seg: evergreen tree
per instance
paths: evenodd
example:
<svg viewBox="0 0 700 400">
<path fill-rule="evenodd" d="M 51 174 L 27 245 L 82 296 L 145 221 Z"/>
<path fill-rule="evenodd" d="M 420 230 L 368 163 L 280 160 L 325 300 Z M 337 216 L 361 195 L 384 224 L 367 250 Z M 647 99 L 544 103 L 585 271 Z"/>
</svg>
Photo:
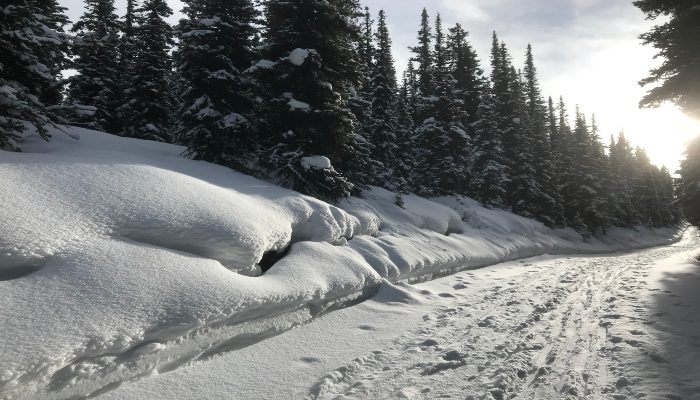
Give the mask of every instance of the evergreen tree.
<svg viewBox="0 0 700 400">
<path fill-rule="evenodd" d="M 369 157 L 369 145 L 355 130 L 356 120 L 348 105 L 351 89 L 360 83 L 360 62 L 355 45 L 359 39 L 360 30 L 354 21 L 358 18 L 356 2 L 344 0 L 300 0 L 295 2 L 268 0 L 264 2 L 267 23 L 265 53 L 269 66 L 261 71 L 266 100 L 262 110 L 262 131 L 266 134 L 261 140 L 265 150 L 260 157 L 273 179 L 288 187 L 326 200 L 337 200 L 359 191 L 371 179 L 366 174 Z M 314 162 L 328 159 L 329 163 Z"/>
<path fill-rule="evenodd" d="M 483 90 L 479 106 L 478 117 L 475 126 L 474 161 L 472 167 L 472 196 L 487 207 L 504 208 L 507 204 L 507 195 L 506 186 L 508 182 L 508 168 L 505 163 L 496 111 L 496 101 L 487 85 Z"/>
<path fill-rule="evenodd" d="M 536 217 L 550 226 L 564 224 L 562 201 L 554 176 L 557 172 L 555 166 L 551 143 L 548 137 L 547 123 L 548 118 L 547 111 L 540 89 L 531 45 L 528 45 L 524 70 L 525 86 L 524 90 L 527 100 L 526 134 L 529 138 L 532 148 L 531 158 L 534 169 L 534 180 L 541 186 L 541 191 L 534 200 L 534 212 Z"/>
<path fill-rule="evenodd" d="M 418 115 L 422 122 L 416 127 L 416 143 L 420 151 L 417 158 L 415 182 L 419 193 L 426 195 L 467 194 L 471 151 L 471 141 L 462 123 L 466 118 L 455 92 L 455 84 L 448 61 L 448 52 L 439 14 L 436 18 L 435 33 L 435 45 L 432 57 L 434 63 L 430 69 L 432 70 L 431 85 L 432 92 L 423 94 L 419 102 Z"/>
<path fill-rule="evenodd" d="M 396 71 L 394 65 L 394 61 L 391 51 L 391 42 L 384 12 L 380 10 L 375 38 L 376 42 L 376 50 L 374 56 L 375 61 L 372 66 L 369 85 L 371 89 L 372 115 L 369 130 L 369 137 L 373 145 L 373 151 L 372 158 L 378 161 L 383 165 L 383 169 L 377 175 L 375 184 L 392 189 L 396 189 L 401 186 L 397 180 L 399 149 L 397 133 L 398 127 Z"/>
<path fill-rule="evenodd" d="M 625 137 L 624 132 L 620 132 L 616 141 L 612 136 L 609 152 L 609 161 L 611 181 L 611 191 L 614 195 L 614 199 L 610 206 L 609 210 L 612 220 L 615 225 L 628 227 L 638 224 L 639 220 L 630 184 L 630 179 L 634 172 L 634 159 L 631 147 Z"/>
<path fill-rule="evenodd" d="M 73 50 L 76 56 L 74 66 L 78 73 L 69 79 L 69 102 L 76 111 L 72 123 L 90 127 L 111 133 L 117 133 L 121 132 L 122 125 L 116 111 L 119 105 L 121 88 L 120 83 L 120 71 L 118 67 L 119 27 L 118 18 L 115 13 L 114 0 L 85 0 L 85 12 L 72 28 L 76 35 Z M 84 106 L 94 107 L 94 113 L 84 113 Z"/>
<path fill-rule="evenodd" d="M 21 135 L 25 128 L 25 123 L 32 125 L 43 139 L 49 139 L 47 128 L 57 117 L 46 108 L 59 102 L 59 72 L 67 63 L 66 52 L 69 37 L 62 33 L 62 25 L 67 22 L 62 9 L 52 0 L 8 0 L 2 7 L 0 14 L 0 88 L 0 149 L 11 150 L 19 150 Z"/>
<path fill-rule="evenodd" d="M 254 108 L 253 89 L 250 79 L 242 73 L 250 67 L 256 58 L 252 44 L 256 29 L 253 25 L 257 21 L 258 13 L 251 0 L 186 0 L 184 12 L 188 19 L 181 20 L 177 28 L 179 46 L 175 56 L 178 74 L 182 81 L 184 90 L 180 94 L 181 103 L 176 137 L 179 143 L 187 146 L 189 155 L 195 158 L 243 169 L 245 160 L 254 151 L 253 112 Z"/>
<path fill-rule="evenodd" d="M 449 62 L 455 85 L 454 89 L 456 97 L 461 103 L 460 107 L 466 119 L 461 123 L 472 134 L 472 124 L 478 119 L 477 114 L 484 83 L 482 76 L 483 72 L 476 52 L 467 40 L 468 36 L 468 32 L 464 30 L 460 24 L 456 24 L 454 27 L 450 28 L 447 43 Z"/>
<path fill-rule="evenodd" d="M 416 76 L 415 81 L 416 91 L 418 96 L 429 96 L 433 91 L 432 75 L 433 57 L 431 45 L 432 43 L 432 36 L 429 18 L 426 8 L 424 8 L 421 15 L 420 29 L 418 33 L 418 46 L 411 48 L 415 56 L 410 60 L 417 63 L 418 67 L 415 71 Z"/>
<path fill-rule="evenodd" d="M 679 203 L 683 210 L 686 218 L 692 224 L 700 227 L 700 135 L 688 143 L 685 153 L 685 158 L 681 163 L 678 173 L 681 177 L 678 181 L 676 190 Z"/>
<path fill-rule="evenodd" d="M 655 19 L 660 16 L 667 17 L 663 24 L 654 26 L 651 30 L 640 37 L 647 44 L 651 44 L 659 50 L 658 55 L 664 60 L 661 66 L 650 71 L 650 76 L 639 83 L 645 86 L 659 82 L 661 83 L 650 90 L 639 104 L 644 107 L 655 107 L 665 101 L 672 101 L 692 116 L 700 117 L 700 59 L 700 9 L 696 0 L 637 0 L 632 3 L 646 13 L 648 19 Z"/>
<path fill-rule="evenodd" d="M 125 120 L 125 126 L 124 135 L 129 137 L 168 142 L 172 141 L 171 131 L 172 125 L 171 115 L 174 105 L 174 100 L 172 94 L 173 80 L 172 71 L 172 62 L 169 51 L 173 43 L 173 28 L 164 20 L 172 14 L 166 0 L 145 0 L 138 12 L 135 41 L 137 49 L 133 75 L 132 90 L 129 94 L 130 100 L 119 109 Z"/>
</svg>

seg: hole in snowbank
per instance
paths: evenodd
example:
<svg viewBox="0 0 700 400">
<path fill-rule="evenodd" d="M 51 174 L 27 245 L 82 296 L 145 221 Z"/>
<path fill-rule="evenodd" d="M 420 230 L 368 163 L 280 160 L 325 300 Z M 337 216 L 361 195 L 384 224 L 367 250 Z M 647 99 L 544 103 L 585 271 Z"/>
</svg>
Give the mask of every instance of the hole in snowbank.
<svg viewBox="0 0 700 400">
<path fill-rule="evenodd" d="M 288 255 L 292 246 L 290 245 L 285 248 L 279 251 L 274 251 L 266 252 L 258 264 L 263 274 L 264 274 L 270 269 L 279 261 Z"/>
<path fill-rule="evenodd" d="M 0 259 L 0 281 L 6 281 L 15 280 L 26 276 L 34 273 L 42 269 L 45 265 L 44 259 L 40 260 L 36 260 L 31 262 L 12 264 L 11 263 L 3 265 L 4 263 Z"/>
</svg>

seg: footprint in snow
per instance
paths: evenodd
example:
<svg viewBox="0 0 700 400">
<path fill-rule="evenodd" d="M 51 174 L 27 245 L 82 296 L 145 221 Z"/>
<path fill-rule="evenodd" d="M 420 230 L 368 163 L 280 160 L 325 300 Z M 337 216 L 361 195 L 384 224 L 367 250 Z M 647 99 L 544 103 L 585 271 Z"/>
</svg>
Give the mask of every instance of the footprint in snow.
<svg viewBox="0 0 700 400">
<path fill-rule="evenodd" d="M 449 293 L 439 293 L 438 295 L 439 297 L 448 298 L 454 298 L 455 296 Z"/>
</svg>

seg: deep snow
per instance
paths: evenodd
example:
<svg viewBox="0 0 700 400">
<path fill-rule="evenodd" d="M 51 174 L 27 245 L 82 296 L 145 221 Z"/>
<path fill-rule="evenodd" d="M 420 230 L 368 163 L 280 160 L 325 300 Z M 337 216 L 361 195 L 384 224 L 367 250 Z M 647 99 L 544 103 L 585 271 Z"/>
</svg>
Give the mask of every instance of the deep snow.
<svg viewBox="0 0 700 400">
<path fill-rule="evenodd" d="M 542 256 L 459 273 L 418 285 L 384 283 L 377 295 L 362 304 L 335 312 L 286 333 L 238 351 L 226 353 L 170 373 L 154 375 L 107 393 L 99 399 L 304 399 L 541 399 L 700 399 L 700 320 L 696 311 L 699 306 L 700 265 L 691 262 L 700 247 L 699 231 L 692 229 L 675 245 L 602 256 Z"/>
<path fill-rule="evenodd" d="M 211 164 L 181 158 L 182 147 L 118 137 L 77 128 L 66 128 L 68 135 L 56 131 L 50 143 L 28 136 L 23 153 L 0 152 L 0 336 L 0 398 L 64 398 L 107 390 L 115 383 L 167 370 L 232 349 L 240 348 L 305 322 L 326 311 L 372 295 L 387 280 L 424 280 L 456 271 L 539 254 L 607 252 L 673 242 L 678 239 L 682 228 L 655 230 L 612 230 L 606 238 L 585 242 L 572 230 L 550 230 L 541 224 L 503 211 L 484 209 L 468 198 L 425 199 L 405 195 L 403 209 L 394 204 L 395 194 L 376 188 L 337 207 Z M 259 276 L 264 254 L 285 253 L 263 276 Z"/>
</svg>

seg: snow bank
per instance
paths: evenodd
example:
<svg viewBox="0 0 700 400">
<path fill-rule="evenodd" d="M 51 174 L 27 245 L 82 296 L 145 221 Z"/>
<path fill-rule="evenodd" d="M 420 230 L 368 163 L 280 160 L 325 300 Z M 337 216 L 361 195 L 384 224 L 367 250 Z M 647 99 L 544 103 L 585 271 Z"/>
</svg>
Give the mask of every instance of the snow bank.
<svg viewBox="0 0 700 400">
<path fill-rule="evenodd" d="M 442 198 L 433 201 L 406 195 L 404 209 L 395 205 L 395 194 L 376 188 L 337 207 L 211 164 L 181 158 L 182 147 L 119 137 L 77 128 L 68 128 L 71 137 L 56 131 L 50 144 L 28 136 L 23 153 L 0 152 L 0 320 L 0 398 L 63 398 L 88 395 L 115 383 L 157 371 L 167 371 L 198 358 L 254 342 L 304 322 L 325 311 L 371 294 L 383 280 L 426 279 L 450 272 L 543 253 L 604 252 L 671 242 L 679 230 L 616 230 L 604 239 L 585 242 L 571 230 L 553 231 L 536 222 L 498 210 L 487 210 L 467 198 Z M 285 255 L 260 277 L 261 265 L 277 253 Z"/>
</svg>

